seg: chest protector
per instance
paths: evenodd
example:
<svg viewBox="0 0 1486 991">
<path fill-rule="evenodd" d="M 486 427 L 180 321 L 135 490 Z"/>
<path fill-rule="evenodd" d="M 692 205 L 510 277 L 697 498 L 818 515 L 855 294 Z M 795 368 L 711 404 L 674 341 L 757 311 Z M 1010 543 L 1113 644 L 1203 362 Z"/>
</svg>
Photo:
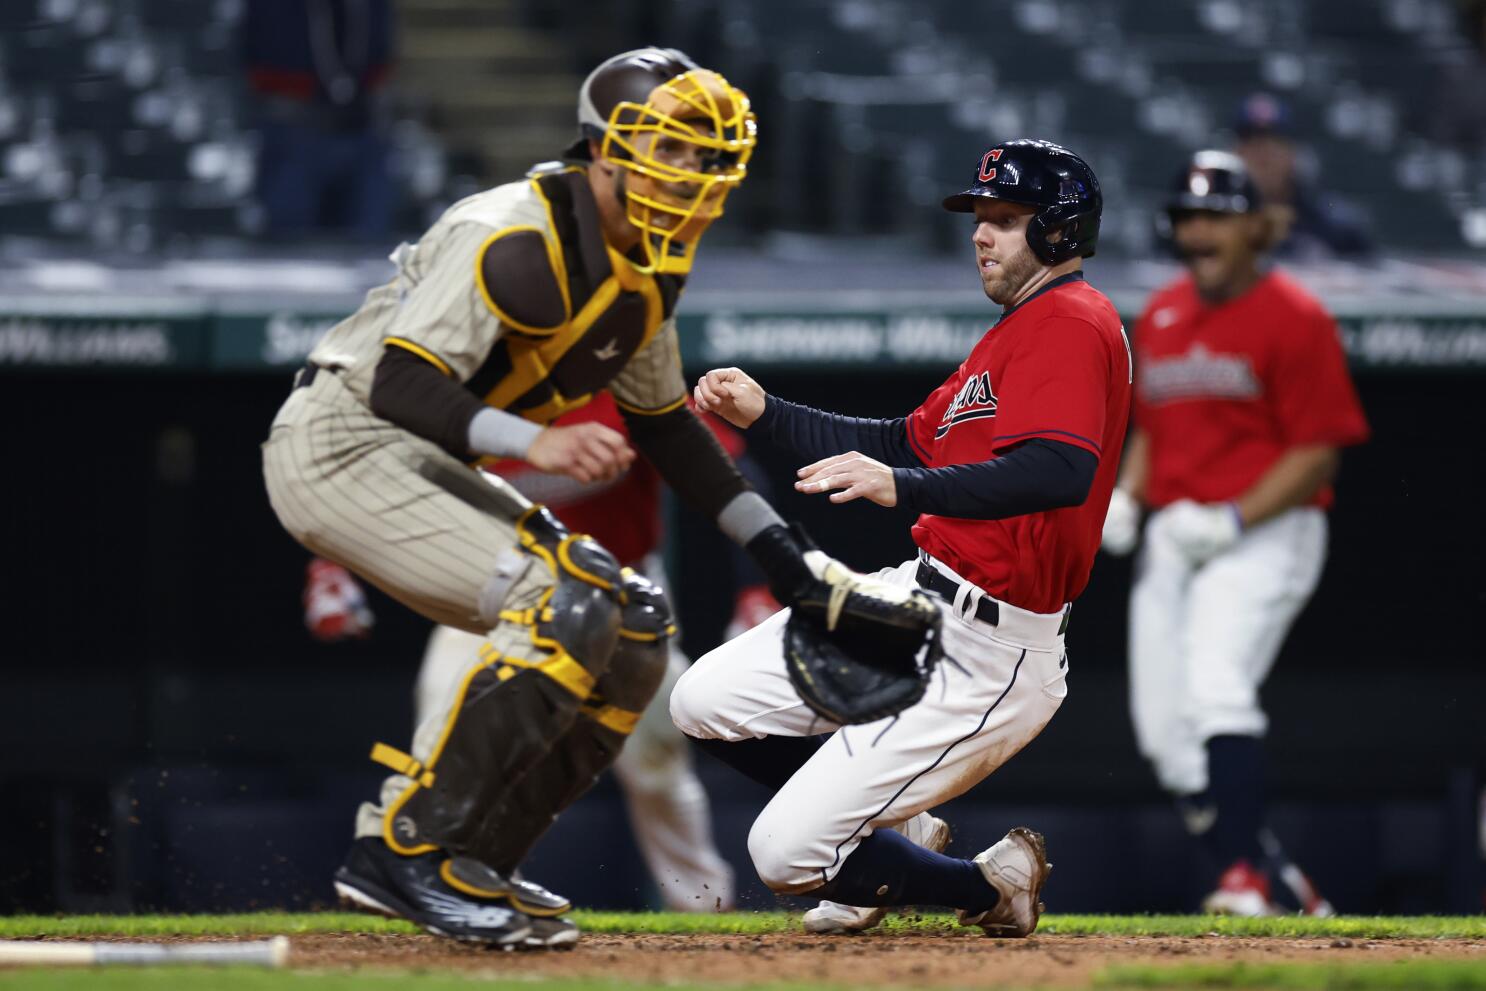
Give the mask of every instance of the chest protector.
<svg viewBox="0 0 1486 991">
<path fill-rule="evenodd" d="M 545 425 L 570 410 L 584 405 L 619 374 L 634 354 L 650 342 L 673 312 L 685 279 L 678 275 L 641 273 L 603 240 L 597 209 L 583 168 L 552 166 L 535 169 L 528 179 L 547 210 L 546 230 L 531 226 L 509 227 L 493 233 L 482 251 L 478 280 L 487 304 L 505 324 L 505 332 L 467 385 L 487 404 Z"/>
</svg>

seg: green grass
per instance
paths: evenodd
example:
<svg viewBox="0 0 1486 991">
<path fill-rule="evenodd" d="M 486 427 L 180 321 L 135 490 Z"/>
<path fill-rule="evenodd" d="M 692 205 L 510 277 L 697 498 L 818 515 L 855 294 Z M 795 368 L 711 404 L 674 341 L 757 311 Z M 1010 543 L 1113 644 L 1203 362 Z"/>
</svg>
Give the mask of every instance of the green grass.
<svg viewBox="0 0 1486 991">
<path fill-rule="evenodd" d="M 1386 962 L 1333 964 L 1257 964 L 1157 966 L 1115 966 L 1097 976 L 1096 985 L 1108 988 L 1152 988 L 1194 991 L 1201 989 L 1263 989 L 1267 991 L 1468 991 L 1486 991 L 1486 963 L 1457 960 L 1402 960 Z"/>
<path fill-rule="evenodd" d="M 1243 937 L 1294 937 L 1378 939 L 1407 938 L 1486 938 L 1486 916 L 1355 916 L 1332 918 L 1285 916 L 1265 918 L 1243 918 L 1227 916 L 1161 916 L 1045 915 L 1037 932 L 1051 934 L 1129 936 L 1198 936 L 1208 934 Z"/>
<path fill-rule="evenodd" d="M 1486 938 L 1486 916 L 1350 917 L 1327 919 L 1288 917 L 1253 919 L 1204 916 L 1145 916 L 1049 915 L 1044 917 L 1038 933 L 1083 936 L 1197 936 L 1209 934 L 1249 937 L 1295 937 L 1377 939 L 1404 938 Z M 411 933 L 417 930 L 407 923 L 354 913 L 328 912 L 320 913 L 266 913 L 204 916 L 137 915 L 129 916 L 0 916 L 0 938 L 47 937 L 300 934 L 317 933 Z M 579 912 L 572 917 L 586 931 L 596 933 L 658 933 L 755 934 L 798 931 L 798 916 L 781 912 L 708 914 Z M 948 915 L 903 916 L 890 915 L 883 926 L 889 932 L 934 932 L 957 927 Z"/>
<path fill-rule="evenodd" d="M 655 984 L 595 979 L 561 979 L 503 978 L 490 975 L 421 971 L 292 972 L 229 968 L 173 967 L 169 968 L 35 969 L 0 972 L 0 987 L 22 991 L 157 991 L 161 988 L 199 988 L 217 991 L 478 991 L 613 991 L 640 991 Z M 1172 991 L 1207 991 L 1211 989 L 1248 989 L 1266 991 L 1486 991 L 1486 966 L 1470 961 L 1405 960 L 1389 962 L 1350 964 L 1261 964 L 1157 966 L 1115 966 L 1095 977 L 1095 986 L 1107 989 L 1168 989 Z M 823 991 L 819 985 L 774 984 L 726 985 L 730 991 Z M 717 991 L 719 984 L 667 984 L 666 991 Z"/>
<path fill-rule="evenodd" d="M 625 991 L 649 991 L 657 986 L 652 982 L 637 983 L 592 979 L 504 979 L 487 975 L 421 971 L 294 972 L 227 968 L 149 968 L 71 969 L 0 971 L 0 986 L 9 991 L 157 991 L 170 988 L 221 991 L 420 991 Z M 823 991 L 820 985 L 792 984 L 726 985 L 727 991 Z M 665 991 L 719 991 L 720 984 L 666 984 Z"/>
</svg>

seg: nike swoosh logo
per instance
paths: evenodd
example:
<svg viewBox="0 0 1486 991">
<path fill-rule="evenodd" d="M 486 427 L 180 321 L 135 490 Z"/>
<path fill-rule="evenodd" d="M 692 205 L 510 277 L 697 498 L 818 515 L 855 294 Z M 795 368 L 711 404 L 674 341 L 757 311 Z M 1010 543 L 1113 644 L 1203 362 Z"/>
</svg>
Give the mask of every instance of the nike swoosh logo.
<svg viewBox="0 0 1486 991">
<path fill-rule="evenodd" d="M 594 349 L 593 354 L 601 361 L 607 361 L 617 356 L 621 353 L 617 346 L 617 339 L 611 339 L 608 343 L 601 348 Z"/>
</svg>

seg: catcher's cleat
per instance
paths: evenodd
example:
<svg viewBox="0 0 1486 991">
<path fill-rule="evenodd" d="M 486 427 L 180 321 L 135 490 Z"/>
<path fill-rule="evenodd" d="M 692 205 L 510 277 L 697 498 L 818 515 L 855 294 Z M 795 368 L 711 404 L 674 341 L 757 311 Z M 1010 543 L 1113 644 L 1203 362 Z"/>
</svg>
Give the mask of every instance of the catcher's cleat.
<svg viewBox="0 0 1486 991">
<path fill-rule="evenodd" d="M 530 918 L 512 908 L 506 899 L 485 899 L 467 895 L 450 886 L 441 875 L 440 867 L 447 861 L 442 851 L 412 856 L 396 855 L 380 837 L 363 837 L 355 840 L 344 864 L 334 875 L 334 886 L 342 901 L 360 910 L 409 920 L 436 935 L 509 949 L 522 945 L 532 930 Z"/>
<path fill-rule="evenodd" d="M 439 869 L 440 878 L 457 891 L 468 896 L 490 901 L 504 900 L 521 913 L 533 918 L 557 916 L 570 910 L 572 906 L 569 900 L 523 878 L 518 871 L 508 877 L 472 857 L 450 857 Z"/>
<path fill-rule="evenodd" d="M 859 907 L 823 900 L 818 906 L 807 911 L 802 918 L 805 932 L 820 934 L 837 934 L 861 932 L 876 926 L 885 917 L 888 907 Z M 892 828 L 917 845 L 937 853 L 942 853 L 950 843 L 951 831 L 946 823 L 926 811 Z"/>
<path fill-rule="evenodd" d="M 1256 869 L 1244 860 L 1239 860 L 1230 866 L 1219 879 L 1219 886 L 1203 900 L 1202 911 L 1211 914 L 1255 917 L 1274 916 L 1282 913 L 1271 900 L 1269 880 L 1264 873 Z"/>
<path fill-rule="evenodd" d="M 1052 868 L 1046 859 L 1045 842 L 1041 834 L 1024 827 L 1015 827 L 1003 839 L 974 858 L 986 880 L 999 893 L 999 901 L 992 909 L 971 915 L 962 910 L 956 913 L 961 925 L 978 926 L 990 937 L 1023 938 L 1035 931 L 1044 907 L 1040 899 L 1041 891 Z"/>
<path fill-rule="evenodd" d="M 523 946 L 530 949 L 545 949 L 570 950 L 580 939 L 580 929 L 573 923 L 564 918 L 532 918 L 530 931 L 523 942 Z"/>
</svg>

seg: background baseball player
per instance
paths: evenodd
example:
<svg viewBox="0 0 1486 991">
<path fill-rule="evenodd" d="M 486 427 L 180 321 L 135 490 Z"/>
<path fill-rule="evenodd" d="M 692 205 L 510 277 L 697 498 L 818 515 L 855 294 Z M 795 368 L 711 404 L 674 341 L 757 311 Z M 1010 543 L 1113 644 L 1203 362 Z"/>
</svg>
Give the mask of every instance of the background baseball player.
<svg viewBox="0 0 1486 991">
<path fill-rule="evenodd" d="M 1326 552 L 1328 508 L 1341 448 L 1364 441 L 1369 431 L 1350 380 L 1335 323 L 1320 303 L 1284 274 L 1260 266 L 1271 234 L 1254 185 L 1237 157 L 1222 151 L 1198 152 L 1178 178 L 1167 209 L 1173 240 L 1189 272 L 1152 296 L 1137 327 L 1135 427 L 1104 529 L 1104 547 L 1113 553 L 1128 553 L 1136 543 L 1141 504 L 1151 509 L 1130 603 L 1131 708 L 1138 744 L 1177 803 L 1189 828 L 1224 869 L 1204 909 L 1253 916 L 1273 912 L 1274 878 L 1284 879 L 1306 913 L 1331 911 L 1264 828 L 1262 738 L 1268 725 L 1257 696 L 1291 624 L 1316 587 Z"/>
<path fill-rule="evenodd" d="M 579 796 L 616 755 L 665 674 L 671 622 L 661 593 L 592 540 L 571 535 L 552 515 L 497 479 L 489 486 L 465 465 L 472 457 L 516 457 L 584 484 L 618 477 L 635 456 L 621 434 L 598 423 L 546 426 L 607 388 L 623 411 L 632 440 L 680 496 L 750 551 L 769 577 L 808 571 L 795 538 L 686 405 L 673 312 L 700 237 L 744 175 L 756 141 L 754 117 L 744 93 L 674 50 L 644 49 L 610 58 L 586 79 L 579 97 L 580 139 L 554 164 L 453 205 L 417 244 L 394 252 L 398 274 L 321 340 L 274 422 L 263 455 L 269 498 L 284 527 L 312 551 L 340 563 L 432 620 L 485 636 L 485 645 L 440 712 L 421 726 L 408 753 L 379 743 L 372 757 L 392 769 L 379 800 L 361 806 L 352 850 L 336 877 L 337 892 L 359 906 L 408 918 L 437 933 L 485 943 L 567 945 L 577 939 L 565 899 L 509 875 L 558 813 Z"/>
<path fill-rule="evenodd" d="M 1024 936 L 1036 927 L 1048 865 L 1041 835 L 1019 827 L 970 862 L 925 849 L 893 829 L 980 782 L 1039 733 L 1066 696 L 1064 637 L 1069 605 L 1087 581 L 1124 439 L 1130 393 L 1130 356 L 1115 309 L 1081 274 L 1082 260 L 1096 248 L 1102 202 L 1096 179 L 1082 159 L 1055 144 L 1022 140 L 996 145 L 981 158 L 973 186 L 943 201 L 948 210 L 974 214 L 972 239 L 983 289 L 1004 311 L 956 372 L 908 417 L 890 420 L 853 419 L 795 405 L 769 395 L 740 369 L 711 370 L 695 387 L 697 405 L 792 449 L 807 461 L 795 487 L 839 503 L 861 498 L 920 511 L 912 533 L 921 555 L 878 576 L 897 585 L 921 587 L 942 596 L 944 658 L 923 700 L 889 720 L 843 728 L 823 724 L 800 700 L 780 663 L 787 611 L 703 657 L 681 680 L 670 699 L 676 724 L 726 762 L 777 791 L 749 833 L 749 850 L 759 875 L 775 892 L 812 895 L 850 906 L 941 905 L 957 908 L 961 922 L 997 935 Z M 858 922 L 870 925 L 881 913 L 863 913 Z M 835 730 L 823 743 L 812 734 Z"/>
</svg>

